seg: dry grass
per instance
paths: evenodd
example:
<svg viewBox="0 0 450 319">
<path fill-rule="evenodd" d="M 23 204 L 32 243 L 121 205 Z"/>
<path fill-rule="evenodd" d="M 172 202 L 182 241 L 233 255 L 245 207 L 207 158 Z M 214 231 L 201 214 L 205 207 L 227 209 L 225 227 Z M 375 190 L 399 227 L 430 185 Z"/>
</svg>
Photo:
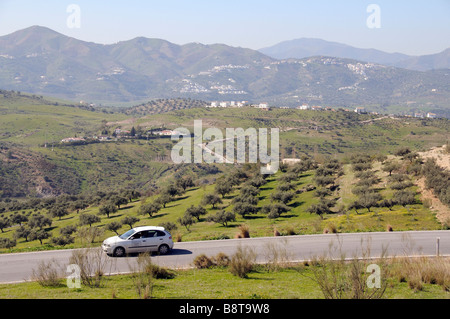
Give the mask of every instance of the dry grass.
<svg viewBox="0 0 450 319">
<path fill-rule="evenodd" d="M 391 262 L 392 272 L 392 277 L 401 282 L 407 282 L 409 287 L 415 291 L 419 291 L 423 289 L 423 285 L 426 284 L 439 285 L 446 291 L 450 291 L 450 258 L 446 257 L 428 258 L 422 257 L 420 258 L 402 258 Z"/>
</svg>

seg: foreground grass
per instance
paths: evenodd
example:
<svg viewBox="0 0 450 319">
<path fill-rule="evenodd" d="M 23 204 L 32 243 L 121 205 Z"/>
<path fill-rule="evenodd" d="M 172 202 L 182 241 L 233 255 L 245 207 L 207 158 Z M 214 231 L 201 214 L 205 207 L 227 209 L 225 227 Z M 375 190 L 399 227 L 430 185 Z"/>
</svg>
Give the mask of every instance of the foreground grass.
<svg viewBox="0 0 450 319">
<path fill-rule="evenodd" d="M 153 287 L 152 298 L 157 299 L 320 299 L 324 298 L 319 286 L 313 279 L 312 266 L 307 267 L 301 265 L 293 267 L 285 268 L 277 271 L 269 271 L 262 266 L 257 267 L 256 271 L 252 272 L 246 280 L 233 276 L 226 268 L 222 268 L 181 270 L 177 271 L 175 279 L 153 280 Z M 54 288 L 45 288 L 34 282 L 10 285 L 0 285 L 0 299 L 135 299 L 139 298 L 134 283 L 133 278 L 129 275 L 107 277 L 101 288 L 83 287 L 79 289 L 70 289 L 65 286 L 65 282 L 61 280 L 61 286 Z M 450 293 L 445 291 L 441 286 L 430 284 L 423 284 L 422 290 L 416 291 L 410 288 L 407 282 L 400 282 L 390 277 L 388 287 L 384 296 L 387 299 L 450 299 Z"/>
</svg>

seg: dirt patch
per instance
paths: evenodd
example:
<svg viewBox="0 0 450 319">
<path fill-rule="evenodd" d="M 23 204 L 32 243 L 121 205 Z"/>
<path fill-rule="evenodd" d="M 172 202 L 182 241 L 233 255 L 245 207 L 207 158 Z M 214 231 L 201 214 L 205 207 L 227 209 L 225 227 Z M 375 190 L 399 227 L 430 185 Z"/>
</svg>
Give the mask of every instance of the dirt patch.
<svg viewBox="0 0 450 319">
<path fill-rule="evenodd" d="M 440 166 L 448 170 L 450 170 L 450 154 L 445 151 L 446 147 L 445 145 L 443 146 L 434 148 L 426 152 L 417 153 L 425 160 L 431 158 L 432 158 L 436 159 L 436 163 Z"/>
<path fill-rule="evenodd" d="M 422 201 L 428 200 L 431 204 L 432 211 L 436 213 L 436 216 L 441 223 L 443 224 L 450 221 L 450 208 L 442 203 L 435 195 L 432 190 L 426 189 L 425 182 L 425 178 L 421 178 L 415 183 L 419 187 L 422 198 Z M 446 146 L 434 148 L 426 152 L 418 153 L 424 160 L 434 158 L 437 164 L 447 170 L 450 170 L 450 154 L 445 151 Z"/>
</svg>

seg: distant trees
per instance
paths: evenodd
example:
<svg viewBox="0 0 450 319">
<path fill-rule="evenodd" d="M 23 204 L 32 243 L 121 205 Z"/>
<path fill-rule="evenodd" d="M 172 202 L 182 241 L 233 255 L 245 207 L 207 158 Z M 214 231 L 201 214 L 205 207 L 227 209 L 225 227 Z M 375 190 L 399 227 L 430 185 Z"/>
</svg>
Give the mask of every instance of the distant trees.
<svg viewBox="0 0 450 319">
<path fill-rule="evenodd" d="M 236 220 L 236 216 L 233 212 L 229 212 L 222 210 L 220 210 L 214 215 L 208 217 L 207 220 L 207 221 L 216 223 L 221 224 L 225 227 L 228 227 L 228 223 L 237 221 Z"/>
<path fill-rule="evenodd" d="M 38 228 L 41 230 L 46 226 L 50 227 L 52 224 L 52 220 L 49 218 L 40 214 L 35 214 L 29 219 L 28 223 L 28 227 L 29 226 L 32 228 Z"/>
<path fill-rule="evenodd" d="M 213 210 L 214 209 L 216 205 L 222 204 L 223 202 L 221 198 L 218 195 L 214 194 L 207 194 L 203 197 L 202 201 L 202 205 L 208 206 L 206 205 L 212 205 Z"/>
<path fill-rule="evenodd" d="M 183 217 L 178 218 L 177 221 L 180 225 L 185 227 L 188 232 L 190 227 L 190 226 L 194 224 L 195 223 L 194 218 L 190 215 L 185 213 L 183 216 Z"/>
<path fill-rule="evenodd" d="M 122 225 L 127 225 L 131 228 L 129 229 L 133 229 L 134 224 L 138 223 L 140 220 L 139 218 L 131 216 L 125 216 L 121 221 Z"/>
<path fill-rule="evenodd" d="M 55 206 L 57 207 L 52 207 L 49 212 L 50 216 L 51 216 L 54 218 L 59 218 L 59 220 L 63 219 L 61 218 L 70 214 L 66 207 L 62 206 Z"/>
<path fill-rule="evenodd" d="M 154 216 L 153 215 L 157 214 L 161 209 L 161 205 L 159 203 L 155 202 L 147 204 L 145 204 L 141 206 L 138 212 L 139 215 L 149 215 L 150 218 Z"/>
<path fill-rule="evenodd" d="M 203 216 L 207 214 L 207 213 L 206 209 L 201 206 L 194 207 L 193 205 L 187 209 L 185 213 L 185 215 L 187 215 L 197 219 L 199 222 L 202 215 Z"/>
<path fill-rule="evenodd" d="M 81 226 L 88 225 L 90 226 L 88 227 L 92 227 L 92 224 L 99 223 L 101 220 L 101 218 L 93 214 L 88 214 L 84 213 L 80 215 L 79 220 Z"/>
<path fill-rule="evenodd" d="M 118 230 L 122 228 L 123 225 L 120 223 L 116 221 L 117 222 L 112 222 L 106 225 L 105 224 L 105 229 L 109 231 L 111 231 L 119 235 Z"/>
<path fill-rule="evenodd" d="M 117 208 L 115 204 L 111 203 L 107 203 L 109 204 L 104 205 L 99 208 L 99 214 L 102 215 L 106 215 L 108 219 L 109 217 L 110 219 L 110 215 L 115 213 L 117 212 Z"/>
</svg>

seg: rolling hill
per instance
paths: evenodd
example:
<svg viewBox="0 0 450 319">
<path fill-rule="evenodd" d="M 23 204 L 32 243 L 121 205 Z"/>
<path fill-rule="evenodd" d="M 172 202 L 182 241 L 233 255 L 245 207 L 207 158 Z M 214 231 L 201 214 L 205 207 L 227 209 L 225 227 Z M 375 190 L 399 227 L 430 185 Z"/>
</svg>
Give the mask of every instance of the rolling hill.
<svg viewBox="0 0 450 319">
<path fill-rule="evenodd" d="M 109 45 L 103 45 L 76 40 L 46 28 L 35 26 L 0 38 L 0 87 L 6 89 L 48 95 L 66 99 L 108 104 L 112 103 L 140 101 L 163 98 L 191 98 L 197 100 L 240 100 L 270 103 L 279 106 L 295 106 L 304 103 L 341 107 L 365 106 L 374 111 L 388 111 L 395 109 L 401 113 L 419 110 L 436 112 L 441 116 L 449 116 L 448 70 L 414 71 L 350 59 L 321 56 L 298 59 L 277 60 L 254 50 L 231 47 L 223 44 L 205 45 L 196 43 L 178 45 L 159 39 L 138 38 Z"/>
</svg>

